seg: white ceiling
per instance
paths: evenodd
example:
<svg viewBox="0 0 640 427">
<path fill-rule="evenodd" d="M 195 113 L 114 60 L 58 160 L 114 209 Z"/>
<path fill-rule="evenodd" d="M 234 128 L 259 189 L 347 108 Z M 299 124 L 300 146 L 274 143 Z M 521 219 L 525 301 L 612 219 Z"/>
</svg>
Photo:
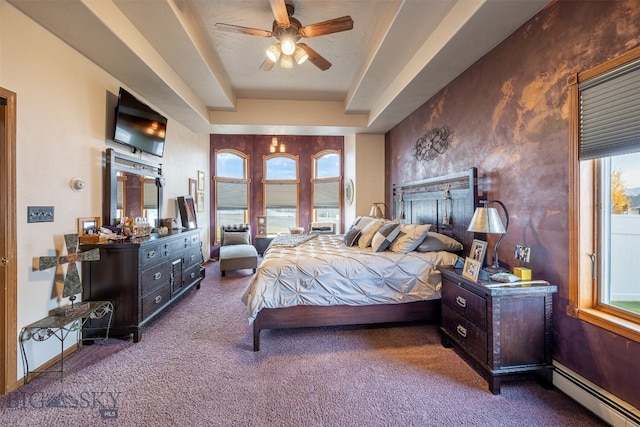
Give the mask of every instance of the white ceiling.
<svg viewBox="0 0 640 427">
<path fill-rule="evenodd" d="M 284 70 L 277 65 L 270 71 L 260 71 L 265 51 L 276 39 L 225 32 L 214 27 L 217 22 L 269 30 L 274 19 L 269 0 L 7 0 L 12 4 L 117 78 L 128 88 L 158 109 L 197 133 L 339 135 L 386 132 L 542 9 L 549 0 L 285 0 L 295 6 L 294 16 L 303 26 L 350 14 L 354 22 L 353 30 L 301 40 L 333 64 L 327 71 L 321 71 L 309 62 Z"/>
</svg>

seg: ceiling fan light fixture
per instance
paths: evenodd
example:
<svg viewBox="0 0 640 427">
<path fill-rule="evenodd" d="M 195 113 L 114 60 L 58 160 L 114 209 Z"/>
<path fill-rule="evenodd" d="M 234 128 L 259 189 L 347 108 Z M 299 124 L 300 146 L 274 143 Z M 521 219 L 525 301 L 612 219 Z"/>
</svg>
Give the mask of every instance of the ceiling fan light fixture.
<svg viewBox="0 0 640 427">
<path fill-rule="evenodd" d="M 281 56 L 280 63 L 281 67 L 284 68 L 288 69 L 293 68 L 293 58 L 289 55 L 284 54 Z"/>
<path fill-rule="evenodd" d="M 296 44 L 294 40 L 288 37 L 285 37 L 281 39 L 281 49 L 283 54 L 286 55 L 292 55 L 296 49 Z"/>
<path fill-rule="evenodd" d="M 294 58 L 297 64 L 299 65 L 303 63 L 308 59 L 308 55 L 301 47 L 297 46 L 294 52 Z"/>
<path fill-rule="evenodd" d="M 266 51 L 266 55 L 268 59 L 275 63 L 276 62 L 277 62 L 280 57 L 280 48 L 279 44 L 274 44 L 269 47 Z"/>
</svg>

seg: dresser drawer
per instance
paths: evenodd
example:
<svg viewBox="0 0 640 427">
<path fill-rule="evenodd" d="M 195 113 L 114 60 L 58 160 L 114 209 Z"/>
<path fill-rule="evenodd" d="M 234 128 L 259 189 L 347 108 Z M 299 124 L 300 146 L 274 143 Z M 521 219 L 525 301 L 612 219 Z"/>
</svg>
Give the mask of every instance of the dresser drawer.
<svg viewBox="0 0 640 427">
<path fill-rule="evenodd" d="M 444 279 L 442 289 L 442 302 L 484 331 L 487 331 L 487 304 L 485 298 L 478 295 L 448 281 Z"/>
<path fill-rule="evenodd" d="M 169 243 L 161 243 L 159 244 L 151 245 L 140 248 L 140 263 L 141 267 L 143 267 L 159 261 L 167 259 L 170 253 L 169 248 Z"/>
<path fill-rule="evenodd" d="M 189 268 L 197 264 L 199 266 L 202 261 L 202 256 L 199 245 L 198 247 L 194 247 L 186 251 L 183 258 L 184 264 L 184 269 Z"/>
<path fill-rule="evenodd" d="M 146 295 L 154 289 L 160 286 L 169 282 L 170 278 L 170 265 L 167 263 L 163 263 L 152 267 L 142 272 L 142 278 L 141 289 L 140 291 L 142 296 Z"/>
<path fill-rule="evenodd" d="M 468 352 L 484 363 L 488 362 L 488 345 L 486 332 L 481 330 L 454 311 L 447 306 L 442 306 L 442 327 L 450 337 Z"/>
<path fill-rule="evenodd" d="M 143 297 L 142 302 L 142 320 L 147 318 L 170 301 L 171 291 L 170 286 L 167 282 L 167 284 L 153 291 L 147 295 Z"/>
<path fill-rule="evenodd" d="M 187 286 L 194 282 L 197 279 L 201 277 L 200 271 L 201 267 L 199 263 L 188 268 L 183 271 L 182 282 L 184 286 Z"/>
</svg>

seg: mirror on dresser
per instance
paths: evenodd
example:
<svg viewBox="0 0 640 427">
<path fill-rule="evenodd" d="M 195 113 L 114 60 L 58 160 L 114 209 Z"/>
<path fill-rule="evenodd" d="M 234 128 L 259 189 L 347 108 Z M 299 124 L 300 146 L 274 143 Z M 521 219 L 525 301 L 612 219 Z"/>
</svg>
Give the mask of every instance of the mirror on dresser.
<svg viewBox="0 0 640 427">
<path fill-rule="evenodd" d="M 151 226 L 157 226 L 157 220 L 162 217 L 162 170 L 161 165 L 119 153 L 110 148 L 106 150 L 104 187 L 103 198 L 103 225 L 117 225 L 122 217 L 133 218 L 144 217 Z"/>
</svg>

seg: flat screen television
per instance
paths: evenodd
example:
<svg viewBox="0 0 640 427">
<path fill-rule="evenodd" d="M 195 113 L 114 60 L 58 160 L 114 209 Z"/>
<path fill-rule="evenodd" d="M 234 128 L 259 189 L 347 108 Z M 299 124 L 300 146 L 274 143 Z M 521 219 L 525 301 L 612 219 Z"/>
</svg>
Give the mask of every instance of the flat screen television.
<svg viewBox="0 0 640 427">
<path fill-rule="evenodd" d="M 127 146 L 131 148 L 134 153 L 140 151 L 154 155 L 159 157 L 163 156 L 165 141 L 167 118 L 157 112 L 128 92 L 124 89 L 120 87 L 117 108 L 116 106 L 114 141 Z"/>
</svg>

